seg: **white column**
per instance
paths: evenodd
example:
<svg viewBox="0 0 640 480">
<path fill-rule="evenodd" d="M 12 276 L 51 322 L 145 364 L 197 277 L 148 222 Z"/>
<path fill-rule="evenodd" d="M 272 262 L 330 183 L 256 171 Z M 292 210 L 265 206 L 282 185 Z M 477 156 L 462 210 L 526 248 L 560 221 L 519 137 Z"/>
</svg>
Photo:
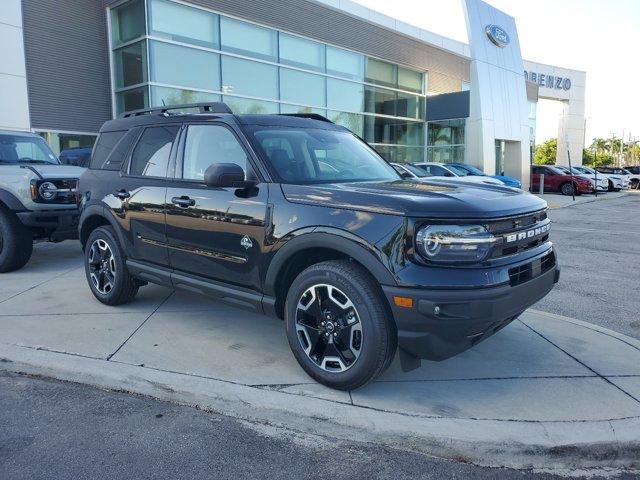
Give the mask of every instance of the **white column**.
<svg viewBox="0 0 640 480">
<path fill-rule="evenodd" d="M 471 74 L 470 115 L 467 121 L 466 162 L 479 167 L 490 175 L 502 173 L 495 171 L 495 140 L 503 140 L 508 142 L 505 152 L 505 173 L 520 179 L 524 188 L 528 188 L 529 170 L 529 128 L 528 109 L 523 64 L 515 21 L 512 17 L 480 0 L 463 0 L 471 55 Z M 508 41 L 500 43 L 490 39 L 486 30 L 492 26 L 509 36 Z"/>
<path fill-rule="evenodd" d="M 0 129 L 21 130 L 26 131 L 30 130 L 30 123 L 25 60 L 21 0 L 3 0 L 0 9 Z"/>
<path fill-rule="evenodd" d="M 558 165 L 568 165 L 568 151 L 570 152 L 572 165 L 582 165 L 582 152 L 584 144 L 585 126 L 584 101 L 580 101 L 570 100 L 564 103 L 564 108 L 559 120 L 557 158 Z"/>
</svg>

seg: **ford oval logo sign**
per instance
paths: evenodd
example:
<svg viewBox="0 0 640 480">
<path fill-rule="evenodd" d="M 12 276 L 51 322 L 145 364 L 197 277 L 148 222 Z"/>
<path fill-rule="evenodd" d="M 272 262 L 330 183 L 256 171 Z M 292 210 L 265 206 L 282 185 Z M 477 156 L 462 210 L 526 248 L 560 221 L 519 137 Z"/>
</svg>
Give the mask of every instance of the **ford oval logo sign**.
<svg viewBox="0 0 640 480">
<path fill-rule="evenodd" d="M 496 46 L 503 48 L 510 44 L 510 38 L 506 31 L 500 27 L 496 25 L 488 25 L 485 30 L 488 37 Z"/>
</svg>

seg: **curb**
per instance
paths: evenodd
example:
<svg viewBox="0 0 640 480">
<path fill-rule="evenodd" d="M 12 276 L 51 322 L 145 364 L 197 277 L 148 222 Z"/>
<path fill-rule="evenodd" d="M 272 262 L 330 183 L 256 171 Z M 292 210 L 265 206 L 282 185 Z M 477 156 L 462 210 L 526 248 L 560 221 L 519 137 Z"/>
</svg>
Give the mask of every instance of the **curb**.
<svg viewBox="0 0 640 480">
<path fill-rule="evenodd" d="M 553 210 L 565 208 L 574 207 L 580 205 L 603 201 L 612 200 L 623 198 L 633 194 L 631 191 L 627 191 L 622 194 L 614 197 L 608 196 L 603 196 L 588 198 L 590 199 L 581 200 L 563 205 L 558 205 L 548 202 L 549 209 Z"/>
<path fill-rule="evenodd" d="M 200 408 L 255 423 L 266 424 L 307 433 L 332 437 L 341 440 L 381 444 L 388 447 L 474 463 L 483 466 L 549 470 L 562 472 L 567 470 L 640 469 L 640 417 L 613 420 L 549 422 L 482 420 L 413 416 L 287 393 L 218 380 L 111 361 L 0 343 L 0 370 L 47 377 L 112 390 L 127 392 Z"/>
</svg>

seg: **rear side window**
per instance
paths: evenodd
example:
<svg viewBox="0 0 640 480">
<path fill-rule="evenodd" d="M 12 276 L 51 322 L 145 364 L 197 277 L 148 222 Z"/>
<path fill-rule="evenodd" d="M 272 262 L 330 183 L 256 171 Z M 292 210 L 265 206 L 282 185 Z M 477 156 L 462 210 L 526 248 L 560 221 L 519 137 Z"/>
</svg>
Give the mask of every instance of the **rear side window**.
<svg viewBox="0 0 640 480">
<path fill-rule="evenodd" d="M 146 128 L 135 148 L 132 154 L 129 171 L 129 175 L 139 176 L 166 177 L 170 154 L 174 140 L 179 129 L 178 125 L 169 125 Z"/>
<path fill-rule="evenodd" d="M 90 164 L 90 168 L 95 169 L 104 169 L 107 160 L 113 149 L 127 132 L 125 131 L 117 131 L 113 132 L 105 132 L 100 134 L 93 150 Z"/>
</svg>

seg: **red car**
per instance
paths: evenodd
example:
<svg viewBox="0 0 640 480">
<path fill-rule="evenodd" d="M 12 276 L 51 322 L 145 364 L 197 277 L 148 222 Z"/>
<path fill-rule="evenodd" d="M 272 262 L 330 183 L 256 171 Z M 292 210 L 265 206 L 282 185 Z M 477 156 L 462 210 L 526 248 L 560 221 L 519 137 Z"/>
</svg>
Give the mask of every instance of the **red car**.
<svg viewBox="0 0 640 480">
<path fill-rule="evenodd" d="M 540 181 L 541 175 L 544 175 L 544 192 L 559 192 L 565 195 L 571 195 L 575 192 L 576 194 L 589 193 L 593 193 L 593 186 L 590 180 L 579 176 L 572 176 L 552 166 L 537 166 L 532 166 L 532 192 L 539 192 Z"/>
</svg>

